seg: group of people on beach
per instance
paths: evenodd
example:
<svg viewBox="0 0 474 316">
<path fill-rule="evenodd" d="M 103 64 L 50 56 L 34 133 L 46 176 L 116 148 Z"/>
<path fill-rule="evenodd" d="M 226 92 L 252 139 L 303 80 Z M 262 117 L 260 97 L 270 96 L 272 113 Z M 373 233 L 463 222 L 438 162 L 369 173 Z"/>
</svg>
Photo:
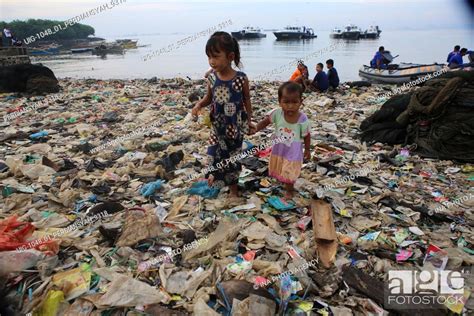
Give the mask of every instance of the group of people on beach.
<svg viewBox="0 0 474 316">
<path fill-rule="evenodd" d="M 257 123 L 253 121 L 253 114 L 250 96 L 249 80 L 245 73 L 233 69 L 232 62 L 240 69 L 240 48 L 237 40 L 228 33 L 219 31 L 214 33 L 206 43 L 205 51 L 212 69 L 207 78 L 207 93 L 192 109 L 192 116 L 198 116 L 203 108 L 210 105 L 210 120 L 212 125 L 207 152 L 210 158 L 210 165 L 215 167 L 213 171 L 206 174 L 208 185 L 219 188 L 229 186 L 229 197 L 235 197 L 239 195 L 238 185 L 239 175 L 242 168 L 241 162 L 230 158 L 240 153 L 245 136 L 257 133 L 271 124 L 276 128 L 272 139 L 284 140 L 273 143 L 269 164 L 269 175 L 283 184 L 286 191 L 285 197 L 292 198 L 294 193 L 294 184 L 301 172 L 303 160 L 311 158 L 310 147 L 310 134 L 311 128 L 309 118 L 301 111 L 304 87 L 296 81 L 289 81 L 282 84 L 278 90 L 278 97 L 279 107 L 268 112 L 262 120 Z"/>
<path fill-rule="evenodd" d="M 326 65 L 328 69 L 327 73 L 324 72 L 324 66 L 321 62 L 316 65 L 316 74 L 313 80 L 309 80 L 309 72 L 307 67 L 302 60 L 299 60 L 297 64 L 297 68 L 292 75 L 289 80 L 289 81 L 298 83 L 302 86 L 304 91 L 308 92 L 312 91 L 317 92 L 325 92 L 329 90 L 334 91 L 339 85 L 340 81 L 337 70 L 334 67 L 334 62 L 331 58 L 326 61 Z"/>
<path fill-rule="evenodd" d="M 463 56 L 468 55 L 470 63 L 474 62 L 474 51 L 469 50 L 466 48 L 460 48 L 462 46 L 456 45 L 453 51 L 449 53 L 447 58 L 448 66 L 450 69 L 461 67 L 464 65 Z M 384 56 L 385 50 L 383 46 L 380 46 L 379 49 L 374 56 L 370 63 L 370 67 L 378 69 L 388 69 L 388 62 Z"/>
<path fill-rule="evenodd" d="M 474 51 L 469 50 L 466 48 L 462 48 L 462 50 L 460 45 L 456 45 L 453 51 L 449 53 L 447 59 L 449 69 L 450 68 L 457 68 L 461 66 L 463 66 L 463 56 L 468 55 L 469 61 L 470 63 L 474 62 Z"/>
</svg>

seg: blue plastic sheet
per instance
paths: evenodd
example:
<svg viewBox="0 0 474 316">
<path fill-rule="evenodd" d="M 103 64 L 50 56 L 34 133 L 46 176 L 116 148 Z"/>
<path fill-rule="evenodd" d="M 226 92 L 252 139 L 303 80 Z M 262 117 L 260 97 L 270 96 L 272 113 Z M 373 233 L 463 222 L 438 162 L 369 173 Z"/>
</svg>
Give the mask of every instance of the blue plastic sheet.
<svg viewBox="0 0 474 316">
<path fill-rule="evenodd" d="M 215 187 L 209 187 L 207 181 L 200 181 L 193 183 L 191 187 L 187 192 L 187 194 L 192 195 L 199 195 L 205 198 L 213 198 L 217 197 L 218 193 L 219 193 L 220 189 Z"/>
</svg>

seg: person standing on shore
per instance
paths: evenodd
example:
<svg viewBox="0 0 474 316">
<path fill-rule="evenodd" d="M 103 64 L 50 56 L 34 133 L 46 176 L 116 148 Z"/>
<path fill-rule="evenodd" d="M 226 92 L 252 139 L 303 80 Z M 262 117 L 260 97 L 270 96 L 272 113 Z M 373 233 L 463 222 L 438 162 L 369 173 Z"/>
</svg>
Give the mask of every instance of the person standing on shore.
<svg viewBox="0 0 474 316">
<path fill-rule="evenodd" d="M 10 30 L 6 24 L 3 30 L 4 46 L 7 47 L 11 46 L 12 44 L 12 35 Z"/>
<path fill-rule="evenodd" d="M 267 127 L 268 125 L 273 124 L 275 128 L 275 134 L 273 139 L 283 139 L 284 141 L 273 145 L 269 165 L 269 175 L 284 184 L 286 192 L 285 197 L 292 198 L 294 194 L 294 184 L 300 175 L 303 161 L 311 159 L 310 146 L 311 139 L 310 136 L 310 123 L 307 115 L 300 111 L 302 104 L 303 87 L 295 82 L 288 81 L 279 86 L 278 97 L 280 108 L 273 110 L 261 121 L 255 125 L 252 124 L 251 133 L 255 133 Z"/>
<path fill-rule="evenodd" d="M 249 127 L 252 115 L 250 96 L 249 82 L 245 73 L 232 69 L 232 62 L 240 68 L 240 48 L 236 39 L 226 32 L 215 32 L 207 42 L 205 50 L 212 70 L 207 79 L 207 94 L 192 109 L 193 116 L 197 116 L 203 107 L 211 105 L 210 118 L 212 126 L 209 141 L 210 145 L 207 152 L 211 159 L 210 164 L 211 173 L 206 174 L 209 186 L 222 187 L 227 185 L 230 189 L 229 197 L 238 197 L 238 179 L 242 167 L 239 161 L 231 161 L 231 157 L 239 154 L 242 148 L 244 135 L 249 133 Z"/>
</svg>

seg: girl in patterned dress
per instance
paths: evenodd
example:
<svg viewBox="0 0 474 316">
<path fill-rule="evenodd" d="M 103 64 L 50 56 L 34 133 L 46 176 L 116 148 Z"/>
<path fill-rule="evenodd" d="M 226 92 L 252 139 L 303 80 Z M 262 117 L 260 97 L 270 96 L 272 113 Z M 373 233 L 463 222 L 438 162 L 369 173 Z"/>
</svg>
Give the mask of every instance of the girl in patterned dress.
<svg viewBox="0 0 474 316">
<path fill-rule="evenodd" d="M 241 169 L 241 163 L 231 157 L 235 157 L 241 152 L 244 135 L 248 134 L 252 111 L 250 100 L 249 84 L 247 76 L 242 72 L 232 69 L 232 61 L 238 68 L 240 64 L 240 50 L 238 42 L 229 34 L 225 32 L 215 32 L 208 41 L 205 50 L 212 70 L 207 79 L 207 95 L 192 108 L 192 115 L 197 116 L 201 108 L 211 105 L 210 118 L 212 124 L 208 150 L 210 157 L 210 171 L 206 176 L 210 185 L 218 187 L 229 186 L 230 190 L 230 197 L 238 197 L 238 179 Z"/>
<path fill-rule="evenodd" d="M 256 126 L 252 126 L 252 133 L 262 130 L 270 124 L 274 124 L 275 130 L 274 139 L 283 139 L 286 141 L 273 145 L 269 166 L 269 175 L 277 179 L 285 185 L 286 192 L 285 197 L 292 198 L 294 191 L 294 183 L 300 175 L 303 159 L 311 159 L 310 148 L 310 124 L 306 115 L 301 111 L 303 87 L 296 82 L 286 82 L 279 87 L 278 93 L 278 97 L 280 108 L 273 110 L 261 121 Z"/>
</svg>

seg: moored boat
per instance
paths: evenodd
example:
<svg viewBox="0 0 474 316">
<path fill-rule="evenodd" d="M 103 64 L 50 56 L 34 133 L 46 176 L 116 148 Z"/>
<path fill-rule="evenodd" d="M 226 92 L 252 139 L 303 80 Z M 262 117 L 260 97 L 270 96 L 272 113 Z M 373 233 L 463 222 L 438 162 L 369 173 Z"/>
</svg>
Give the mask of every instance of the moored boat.
<svg viewBox="0 0 474 316">
<path fill-rule="evenodd" d="M 361 38 L 370 39 L 375 39 L 379 37 L 381 32 L 382 32 L 379 28 L 378 26 L 370 26 L 366 31 L 362 32 L 360 36 Z"/>
<path fill-rule="evenodd" d="M 361 31 L 360 28 L 352 24 L 345 26 L 343 33 L 342 31 L 342 38 L 346 39 L 357 40 L 360 38 Z"/>
<path fill-rule="evenodd" d="M 103 44 L 94 48 L 92 51 L 92 54 L 97 55 L 116 54 L 123 54 L 124 50 L 124 48 L 120 45 L 112 43 L 106 43 L 108 44 Z"/>
<path fill-rule="evenodd" d="M 71 49 L 71 53 L 75 54 L 78 53 L 84 53 L 91 52 L 93 49 L 93 47 L 82 47 L 78 48 L 73 48 Z"/>
<path fill-rule="evenodd" d="M 34 48 L 28 48 L 28 54 L 32 56 L 40 56 L 55 55 L 60 53 L 59 46 L 50 45 L 50 46 Z"/>
<path fill-rule="evenodd" d="M 365 79 L 376 82 L 382 83 L 395 84 L 399 84 L 404 83 L 415 80 L 418 78 L 434 73 L 443 69 L 444 66 L 439 64 L 431 64 L 427 65 L 407 63 L 402 63 L 398 64 L 389 65 L 388 69 L 379 69 L 369 67 L 371 66 L 363 65 L 359 70 L 359 76 Z"/>
<path fill-rule="evenodd" d="M 307 39 L 316 38 L 317 36 L 314 32 L 312 28 L 308 28 L 305 26 L 288 26 L 281 30 L 273 32 L 277 39 L 278 40 L 284 40 L 303 39 Z"/>
<path fill-rule="evenodd" d="M 266 34 L 262 33 L 261 29 L 257 27 L 245 26 L 242 30 L 235 32 L 231 32 L 232 36 L 236 38 L 237 39 L 251 39 L 262 38 L 266 37 Z"/>
<path fill-rule="evenodd" d="M 332 38 L 338 39 L 342 38 L 343 31 L 339 28 L 335 27 L 337 28 L 335 28 L 331 31 L 330 36 Z"/>
<path fill-rule="evenodd" d="M 126 49 L 130 49 L 137 48 L 137 46 L 138 40 L 126 39 L 118 39 L 120 40 L 116 40 L 116 43 L 122 46 L 122 48 Z"/>
</svg>

